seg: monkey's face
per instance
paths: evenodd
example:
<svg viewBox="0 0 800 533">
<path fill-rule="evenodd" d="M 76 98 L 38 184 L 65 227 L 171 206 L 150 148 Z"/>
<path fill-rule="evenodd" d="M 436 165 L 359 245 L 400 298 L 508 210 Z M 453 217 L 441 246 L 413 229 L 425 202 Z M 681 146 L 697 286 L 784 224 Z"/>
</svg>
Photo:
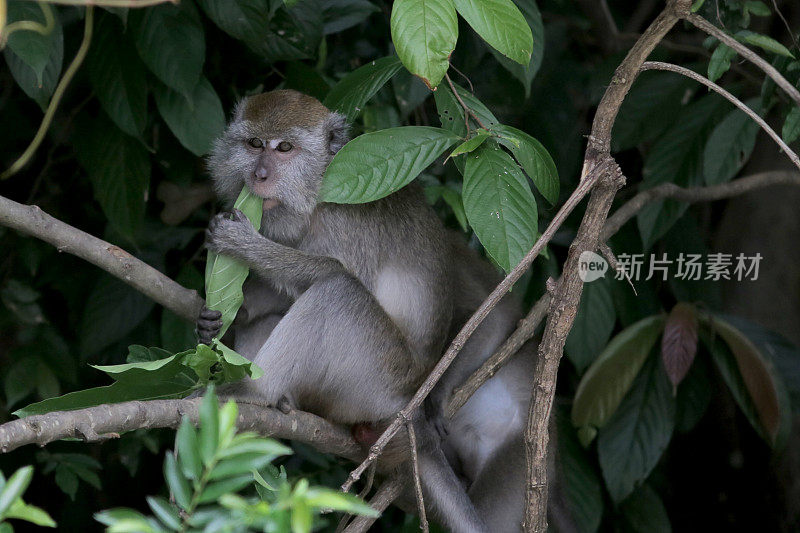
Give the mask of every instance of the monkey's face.
<svg viewBox="0 0 800 533">
<path fill-rule="evenodd" d="M 218 192 L 229 200 L 235 198 L 244 184 L 264 200 L 264 211 L 287 212 L 291 214 L 310 214 L 315 207 L 322 174 L 333 155 L 346 139 L 346 127 L 342 116 L 331 112 L 315 99 L 294 91 L 275 91 L 246 99 L 237 106 L 234 117 L 223 136 L 216 142 L 209 158 L 209 164 Z"/>
</svg>

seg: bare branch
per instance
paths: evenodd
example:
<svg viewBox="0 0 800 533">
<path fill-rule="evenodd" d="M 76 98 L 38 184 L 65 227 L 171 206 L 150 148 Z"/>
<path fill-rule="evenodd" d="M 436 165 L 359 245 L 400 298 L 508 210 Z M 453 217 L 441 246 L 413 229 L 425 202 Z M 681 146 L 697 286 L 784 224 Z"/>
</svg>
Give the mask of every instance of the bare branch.
<svg viewBox="0 0 800 533">
<path fill-rule="evenodd" d="M 18 419 L 0 425 L 0 451 L 5 453 L 27 444 L 35 444 L 42 446 L 54 441 L 66 438 L 80 438 L 90 442 L 99 440 L 137 429 L 164 428 L 178 428 L 184 415 L 197 424 L 198 408 L 202 398 L 193 399 L 138 401 L 108 404 L 72 411 L 60 411 Z M 240 403 L 237 427 L 243 431 L 255 431 L 266 436 L 289 439 L 307 443 L 324 452 L 330 453 L 356 461 L 363 457 L 363 450 L 352 438 L 348 430 L 330 423 L 312 414 L 295 410 L 288 414 L 259 405 Z"/>
<path fill-rule="evenodd" d="M 396 476 L 386 481 L 380 486 L 375 495 L 369 503 L 372 508 L 380 512 L 385 511 L 392 502 L 399 497 L 403 490 L 405 485 L 405 480 L 400 476 Z M 344 533 L 365 533 L 377 519 L 364 516 L 358 516 L 352 521 L 344 531 Z"/>
<path fill-rule="evenodd" d="M 789 95 L 792 100 L 800 107 L 800 91 L 781 75 L 778 70 L 754 52 L 742 44 L 734 38 L 721 30 L 697 14 L 691 13 L 687 13 L 683 18 L 699 29 L 715 37 L 728 46 L 732 48 L 743 57 L 758 67 Z"/>
<path fill-rule="evenodd" d="M 424 533 L 428 533 L 429 529 L 425 508 L 420 476 L 417 443 L 416 434 L 412 422 L 408 421 L 406 424 L 409 440 L 409 444 L 412 463 L 412 475 L 413 479 L 418 512 L 420 521 L 420 528 Z"/>
<path fill-rule="evenodd" d="M 800 158 L 766 122 L 766 121 L 737 98 L 733 95 L 715 83 L 689 69 L 673 64 L 662 62 L 645 62 L 642 66 L 640 70 L 656 70 L 669 71 L 677 73 L 692 79 L 708 87 L 728 100 L 746 114 L 762 128 L 779 146 L 787 155 L 792 162 L 800 169 Z"/>
<path fill-rule="evenodd" d="M 53 245 L 61 252 L 66 252 L 77 256 L 97 266 L 125 282 L 176 314 L 190 321 L 195 320 L 203 304 L 203 299 L 193 290 L 186 289 L 160 272 L 120 248 L 56 219 L 44 212 L 38 207 L 21 204 L 0 196 L 0 224 L 33 236 Z"/>
</svg>

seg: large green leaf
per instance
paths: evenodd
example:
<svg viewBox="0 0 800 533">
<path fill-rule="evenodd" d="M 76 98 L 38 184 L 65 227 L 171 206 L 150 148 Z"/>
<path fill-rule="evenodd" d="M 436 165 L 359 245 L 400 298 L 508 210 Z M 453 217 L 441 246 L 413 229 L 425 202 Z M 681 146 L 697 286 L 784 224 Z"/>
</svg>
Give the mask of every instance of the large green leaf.
<svg viewBox="0 0 800 533">
<path fill-rule="evenodd" d="M 714 185 L 724 183 L 731 180 L 741 169 L 749 159 L 755 146 L 756 136 L 760 130 L 759 125 L 742 111 L 738 109 L 734 109 L 714 128 L 705 146 L 703 158 L 703 171 L 706 185 Z M 758 113 L 759 98 L 751 98 L 744 103 Z"/>
<path fill-rule="evenodd" d="M 396 51 L 406 68 L 413 74 L 419 77 L 431 88 L 437 87 L 444 77 L 449 67 L 449 58 L 455 48 L 458 35 L 458 25 L 455 7 L 452 0 L 397 0 L 393 4 L 391 18 L 391 32 Z"/>
<path fill-rule="evenodd" d="M 672 533 L 671 523 L 665 507 L 659 495 L 647 484 L 643 484 L 619 505 L 619 511 L 629 529 L 624 529 L 633 533 Z"/>
<path fill-rule="evenodd" d="M 42 9 L 50 9 L 55 19 L 54 25 L 50 33 L 46 35 L 31 30 L 17 30 L 10 35 L 4 51 L 5 58 L 12 75 L 17 83 L 29 97 L 36 101 L 42 109 L 46 108 L 50 98 L 58 82 L 63 60 L 63 32 L 54 6 L 40 6 L 35 3 L 21 0 L 12 0 L 7 5 L 7 24 L 23 21 L 33 21 L 43 25 L 47 22 Z"/>
<path fill-rule="evenodd" d="M 723 43 L 720 43 L 714 51 L 709 61 L 708 70 L 708 77 L 710 81 L 715 81 L 718 79 L 730 68 L 731 62 L 737 55 L 736 51 Z"/>
<path fill-rule="evenodd" d="M 566 408 L 560 406 L 556 412 L 558 453 L 556 455 L 558 477 L 560 481 L 553 484 L 559 494 L 551 494 L 551 498 L 565 501 L 572 524 L 575 528 L 576 533 L 593 533 L 598 530 L 602 518 L 604 505 L 601 480 L 596 468 L 581 445 L 574 429 L 569 422 L 569 414 Z"/>
<path fill-rule="evenodd" d="M 346 116 L 348 122 L 352 123 L 364 108 L 365 104 L 403 67 L 399 60 L 396 56 L 389 56 L 371 62 L 359 68 L 345 76 L 333 87 L 325 98 L 324 103 L 329 109 L 339 112 Z"/>
<path fill-rule="evenodd" d="M 441 86 L 434 93 L 437 110 L 442 127 L 453 132 L 462 138 L 466 136 L 467 132 L 463 107 L 449 88 Z M 459 95 L 464 102 L 481 121 L 483 127 L 490 128 L 500 123 L 488 108 L 464 88 L 454 84 Z M 470 116 L 470 121 L 476 127 L 481 126 Z"/>
<path fill-rule="evenodd" d="M 531 179 L 539 191 L 551 204 L 555 204 L 558 200 L 560 183 L 557 168 L 549 153 L 540 142 L 525 132 L 510 126 L 499 124 L 491 128 L 492 133 L 499 135 L 499 142 L 508 148 Z"/>
<path fill-rule="evenodd" d="M 134 36 L 139 55 L 151 71 L 166 85 L 190 98 L 199 81 L 205 57 L 205 42 L 202 24 L 194 2 L 182 2 L 178 5 L 170 4 L 162 4 L 146 9 L 132 10 L 129 17 L 129 26 Z"/>
<path fill-rule="evenodd" d="M 197 0 L 201 7 L 210 19 L 225 32 L 237 39 L 249 42 L 256 41 L 268 31 L 269 26 L 270 14 L 268 2 L 261 0 L 227 0 L 223 2 L 212 0 Z"/>
<path fill-rule="evenodd" d="M 536 202 L 524 175 L 511 157 L 494 142 L 489 142 L 467 155 L 464 174 L 463 199 L 467 219 L 481 242 L 493 259 L 507 272 L 517 265 L 534 244 L 538 234 L 538 219 Z"/>
<path fill-rule="evenodd" d="M 542 18 L 535 0 L 514 0 L 515 5 L 519 8 L 527 22 L 531 30 L 534 44 L 532 54 L 529 62 L 522 65 L 509 59 L 492 48 L 490 50 L 497 60 L 515 77 L 522 83 L 525 90 L 525 96 L 527 99 L 530 95 L 532 81 L 541 66 L 543 56 L 545 40 Z"/>
<path fill-rule="evenodd" d="M 206 306 L 210 309 L 219 310 L 222 314 L 221 320 L 223 324 L 218 335 L 221 339 L 235 318 L 243 299 L 242 286 L 249 272 L 249 268 L 244 264 L 228 256 L 219 254 L 209 251 L 206 266 L 205 276 L 206 294 Z M 242 211 L 247 217 L 256 229 L 260 229 L 263 210 L 263 200 L 244 186 L 233 207 Z"/>
<path fill-rule="evenodd" d="M 766 51 L 771 52 L 784 57 L 793 58 L 795 57 L 785 46 L 774 39 L 768 36 L 760 34 L 747 30 L 741 30 L 734 35 L 739 40 L 759 47 Z"/>
<path fill-rule="evenodd" d="M 661 365 L 661 359 L 654 353 L 646 361 L 630 390 L 608 422 L 599 432 L 598 443 L 599 460 L 608 491 L 615 502 L 621 502 L 646 478 L 657 463 L 668 444 L 673 431 L 675 419 L 675 400 L 672 394 L 672 387 Z"/>
<path fill-rule="evenodd" d="M 611 293 L 610 282 L 603 277 L 590 283 L 585 283 L 581 296 L 580 302 L 573 326 L 566 340 L 565 349 L 567 355 L 580 374 L 592 363 L 606 345 L 610 337 L 616 322 L 616 316 Z"/>
<path fill-rule="evenodd" d="M 791 424 L 791 408 L 787 391 L 768 356 L 762 352 L 756 344 L 726 318 L 716 315 L 701 318 L 706 328 L 706 333 L 700 337 L 709 349 L 716 365 L 738 404 L 755 429 L 773 446 L 780 447 L 785 443 Z M 748 331 L 752 334 L 758 332 L 751 326 Z M 722 345 L 716 336 L 721 337 L 727 347 Z M 747 323 L 741 321 L 741 325 L 747 328 Z"/>
<path fill-rule="evenodd" d="M 787 144 L 791 143 L 800 138 L 800 106 L 793 106 L 790 110 L 785 120 L 782 130 L 782 135 L 783 139 Z"/>
<path fill-rule="evenodd" d="M 656 315 L 641 320 L 628 327 L 613 338 L 582 378 L 575 395 L 572 411 L 572 423 L 579 428 L 597 429 L 604 426 L 617 409 L 630 388 L 655 343 L 662 331 L 665 319 L 664 315 Z M 584 431 L 583 436 L 592 433 Z M 588 443 L 584 438 L 584 445 Z"/>
<path fill-rule="evenodd" d="M 339 203 L 364 203 L 382 198 L 405 186 L 459 139 L 456 135 L 439 128 L 416 126 L 408 126 L 387 129 L 361 135 L 348 143 L 337 153 L 325 172 L 320 193 L 323 201 Z"/>
<path fill-rule="evenodd" d="M 726 108 L 725 100 L 711 93 L 683 109 L 674 120 L 674 125 L 664 132 L 653 145 L 645 160 L 643 172 L 644 176 L 643 188 L 649 188 L 664 183 L 670 182 L 680 186 L 697 186 L 703 184 L 703 151 L 707 137 L 711 129 L 717 125 L 719 117 Z M 687 209 L 688 204 L 672 200 L 657 200 L 646 205 L 637 216 L 637 222 L 646 251 L 669 230 Z"/>
<path fill-rule="evenodd" d="M 282 7 L 275 12 L 271 19 L 270 30 L 260 36 L 255 40 L 246 41 L 249 47 L 262 56 L 265 61 L 288 60 L 294 60 L 312 57 L 316 53 L 318 45 L 323 35 L 323 12 L 319 0 L 301 0 L 291 7 Z"/>
<path fill-rule="evenodd" d="M 530 27 L 520 11 L 511 0 L 454 0 L 457 11 L 482 38 L 491 46 L 504 55 L 522 65 L 528 65 L 533 51 L 533 39 Z"/>
<path fill-rule="evenodd" d="M 154 302 L 149 298 L 121 281 L 108 275 L 103 275 L 94 286 L 85 302 L 80 329 L 80 346 L 81 354 L 85 358 L 96 353 L 121 339 L 136 328 L 150 313 L 154 306 Z"/>
<path fill-rule="evenodd" d="M 370 15 L 382 11 L 379 7 L 367 0 L 322 0 L 323 26 L 324 34 L 327 35 L 339 32 L 359 24 L 369 17 Z"/>
<path fill-rule="evenodd" d="M 123 37 L 123 27 L 116 17 L 106 14 L 100 20 L 96 28 L 86 65 L 93 88 L 104 110 L 121 130 L 129 135 L 139 137 L 145 128 L 147 117 L 147 87 L 144 68 L 134 48 L 127 43 Z"/>
<path fill-rule="evenodd" d="M 102 115 L 96 120 L 78 122 L 73 140 L 79 161 L 89 174 L 93 187 L 94 195 L 109 221 L 119 232 L 131 239 L 139 227 L 144 214 L 146 192 L 149 186 L 151 168 L 149 155 L 145 147 L 135 139 L 124 134 Z"/>
<path fill-rule="evenodd" d="M 225 127 L 225 115 L 219 98 L 214 89 L 206 78 L 201 76 L 189 100 L 180 93 L 158 84 L 154 88 L 154 95 L 159 112 L 182 145 L 196 155 L 201 156 L 209 152 L 214 140 L 221 135 Z"/>
</svg>

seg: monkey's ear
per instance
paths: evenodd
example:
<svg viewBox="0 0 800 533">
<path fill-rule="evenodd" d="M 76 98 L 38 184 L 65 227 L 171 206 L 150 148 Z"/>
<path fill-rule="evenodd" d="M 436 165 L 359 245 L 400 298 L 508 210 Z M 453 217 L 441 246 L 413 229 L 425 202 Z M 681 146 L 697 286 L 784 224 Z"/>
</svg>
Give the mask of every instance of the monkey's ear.
<svg viewBox="0 0 800 533">
<path fill-rule="evenodd" d="M 327 120 L 326 129 L 328 136 L 329 150 L 332 155 L 336 154 L 349 140 L 349 126 L 344 115 L 335 112 L 331 112 Z"/>
</svg>

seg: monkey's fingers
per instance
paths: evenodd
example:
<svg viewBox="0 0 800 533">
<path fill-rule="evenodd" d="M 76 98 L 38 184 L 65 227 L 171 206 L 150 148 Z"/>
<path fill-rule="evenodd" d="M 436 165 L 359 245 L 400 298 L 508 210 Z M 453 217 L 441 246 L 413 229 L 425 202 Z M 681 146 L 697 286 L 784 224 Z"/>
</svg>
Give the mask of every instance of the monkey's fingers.
<svg viewBox="0 0 800 533">
<path fill-rule="evenodd" d="M 199 315 L 200 319 L 211 321 L 216 321 L 220 319 L 222 315 L 221 311 L 215 310 L 204 306 L 201 310 Z"/>
<path fill-rule="evenodd" d="M 249 221 L 242 211 L 238 209 L 233 209 L 231 212 L 231 219 L 238 222 L 249 222 Z"/>
</svg>

